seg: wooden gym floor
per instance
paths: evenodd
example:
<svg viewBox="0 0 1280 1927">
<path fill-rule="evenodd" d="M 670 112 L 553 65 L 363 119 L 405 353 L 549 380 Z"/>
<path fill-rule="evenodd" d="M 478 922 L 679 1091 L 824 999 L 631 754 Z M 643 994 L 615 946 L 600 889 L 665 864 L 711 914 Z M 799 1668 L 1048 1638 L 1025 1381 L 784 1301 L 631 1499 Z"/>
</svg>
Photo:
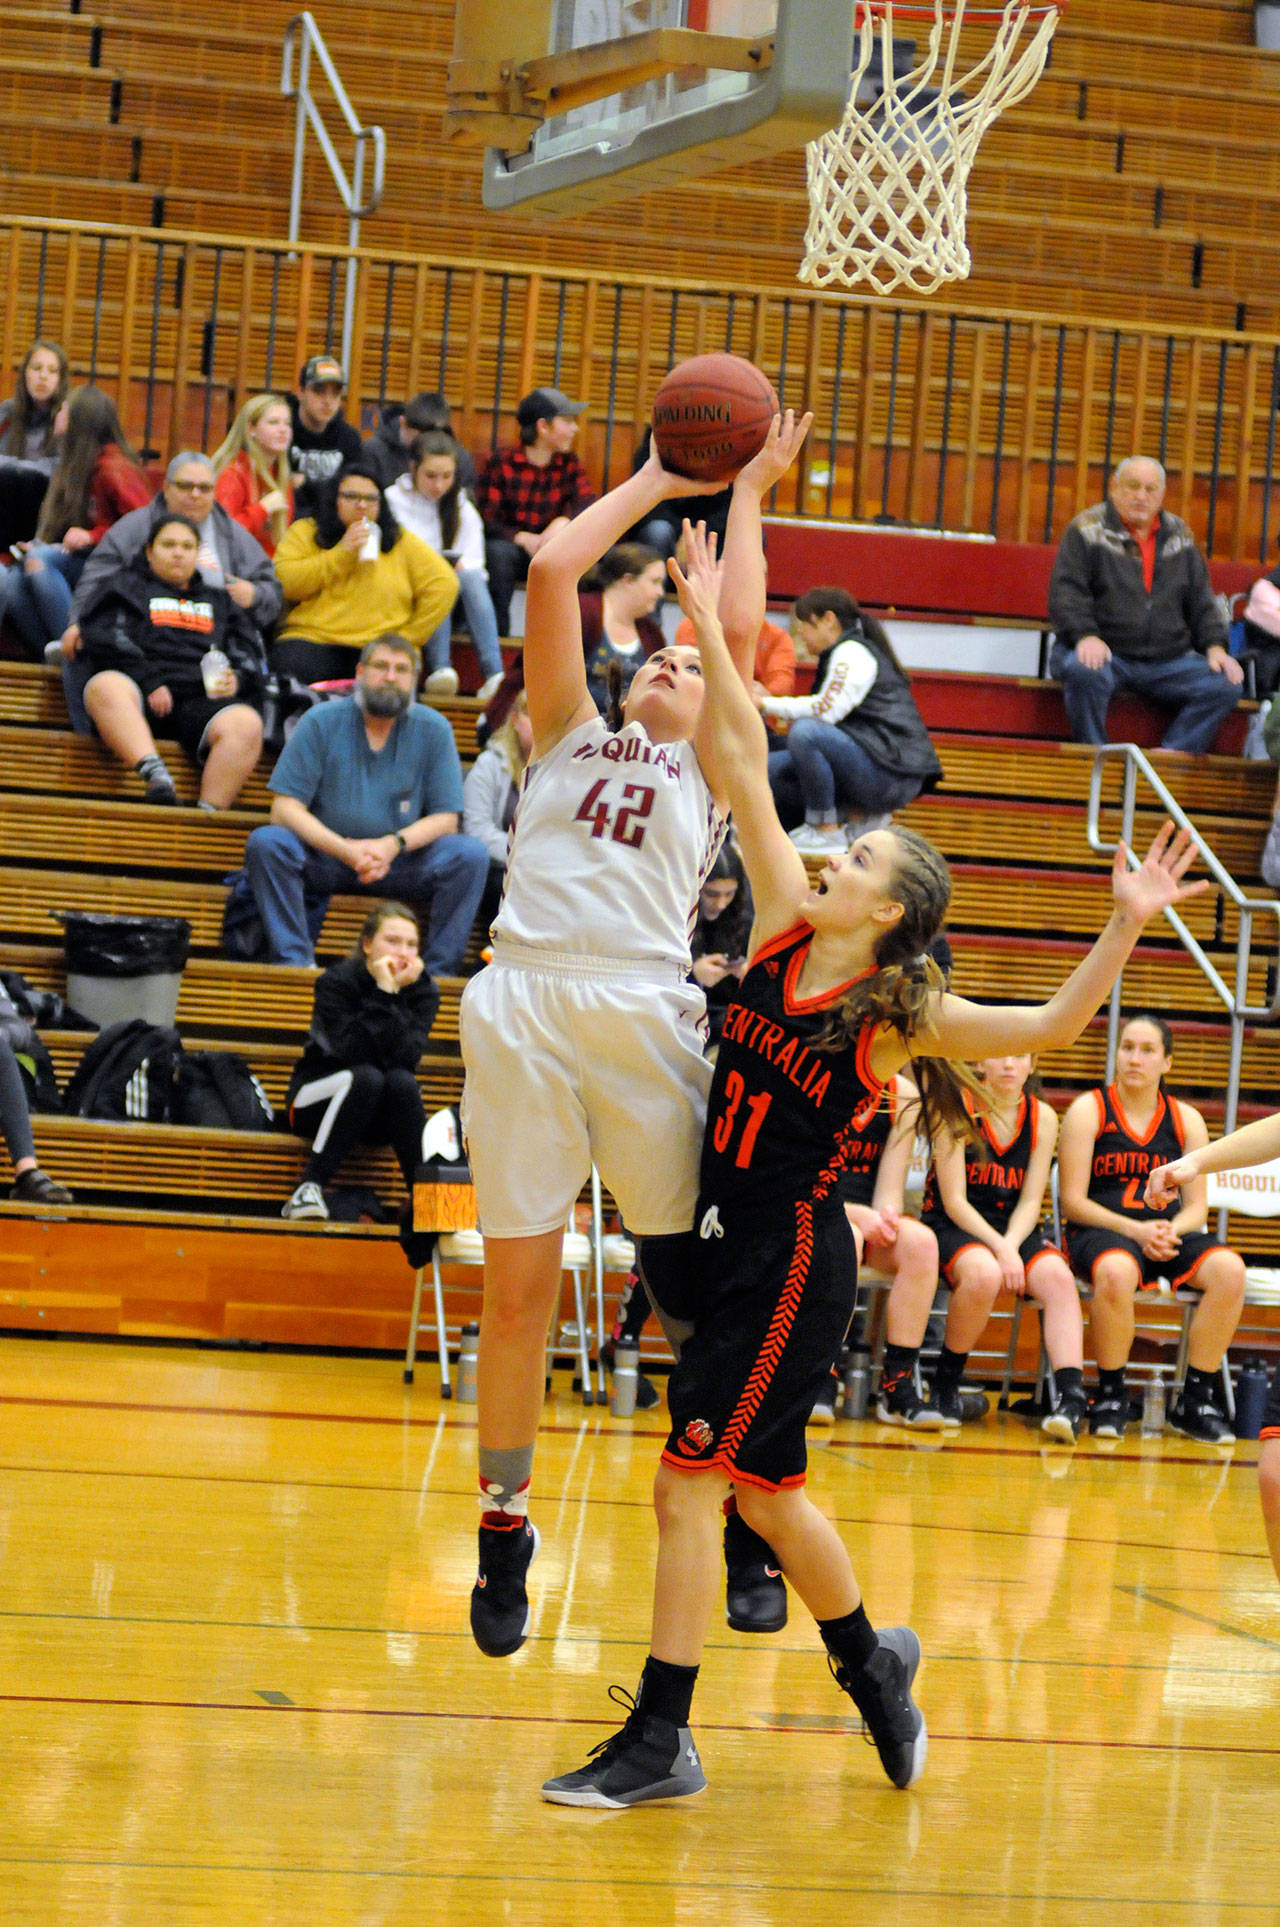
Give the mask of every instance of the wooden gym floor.
<svg viewBox="0 0 1280 1927">
<path fill-rule="evenodd" d="M 634 1685 L 645 1647 L 653 1533 L 646 1499 L 661 1423 L 583 1410 L 559 1381 L 539 1443 L 534 1637 L 513 1661 L 481 1659 L 465 1627 L 474 1548 L 474 1409 L 439 1403 L 428 1364 L 410 1390 L 393 1360 L 254 1355 L 6 1339 L 0 1414 L 0 1917 L 7 1927 L 205 1927 L 601 1922 L 611 1927 L 812 1927 L 818 1921 L 1058 1924 L 1273 1923 L 1280 1919 L 1280 1595 L 1263 1544 L 1250 1445 L 1226 1459 L 1179 1440 L 1044 1449 L 1017 1419 L 994 1420 L 941 1445 L 844 1422 L 813 1440 L 812 1489 L 849 1541 L 874 1619 L 912 1621 L 925 1643 L 918 1693 L 932 1732 L 926 1778 L 908 1795 L 890 1789 L 829 1678 L 805 1614 L 768 1640 L 714 1628 L 694 1720 L 711 1786 L 699 1800 L 618 1815 L 562 1810 L 539 1802 L 540 1779 L 574 1765 L 614 1726 L 607 1685 Z"/>
</svg>

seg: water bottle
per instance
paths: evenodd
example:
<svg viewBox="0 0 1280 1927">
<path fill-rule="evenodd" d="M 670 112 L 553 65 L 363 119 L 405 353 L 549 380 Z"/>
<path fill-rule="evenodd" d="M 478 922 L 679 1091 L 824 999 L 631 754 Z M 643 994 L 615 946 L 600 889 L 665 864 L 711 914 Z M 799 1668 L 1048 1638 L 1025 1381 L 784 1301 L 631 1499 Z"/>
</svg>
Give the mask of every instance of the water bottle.
<svg viewBox="0 0 1280 1927">
<path fill-rule="evenodd" d="M 637 1339 L 624 1336 L 617 1341 L 614 1354 L 610 1409 L 613 1416 L 632 1416 L 636 1409 L 639 1349 Z"/>
<path fill-rule="evenodd" d="M 206 697 L 214 697 L 228 693 L 224 682 L 231 669 L 230 659 L 221 648 L 212 645 L 201 658 L 201 674 Z"/>
<path fill-rule="evenodd" d="M 1158 1374 L 1154 1374 L 1145 1387 L 1142 1413 L 1141 1430 L 1143 1436 L 1157 1437 L 1162 1435 L 1165 1427 L 1166 1397 L 1163 1378 Z"/>
<path fill-rule="evenodd" d="M 1234 1430 L 1237 1438 L 1255 1439 L 1259 1436 L 1267 1400 L 1268 1374 L 1264 1361 L 1255 1357 L 1239 1371 L 1235 1388 L 1235 1413 Z"/>
<path fill-rule="evenodd" d="M 479 1341 L 479 1325 L 472 1321 L 461 1328 L 457 1363 L 456 1400 L 460 1403 L 477 1403 L 477 1372 Z"/>
<path fill-rule="evenodd" d="M 867 1351 L 859 1349 L 846 1353 L 843 1365 L 843 1382 L 842 1413 L 845 1418 L 864 1418 L 868 1411 L 870 1395 L 870 1356 Z"/>
</svg>

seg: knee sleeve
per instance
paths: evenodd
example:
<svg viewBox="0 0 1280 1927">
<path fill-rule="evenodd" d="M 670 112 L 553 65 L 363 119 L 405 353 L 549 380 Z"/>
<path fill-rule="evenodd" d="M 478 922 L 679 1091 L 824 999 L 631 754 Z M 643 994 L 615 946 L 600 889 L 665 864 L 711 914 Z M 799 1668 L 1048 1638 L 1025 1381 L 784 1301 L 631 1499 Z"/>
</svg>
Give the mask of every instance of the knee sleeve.
<svg viewBox="0 0 1280 1927">
<path fill-rule="evenodd" d="M 697 1243 L 694 1231 L 677 1234 L 645 1237 L 637 1241 L 636 1269 L 667 1339 L 677 1357 L 693 1330 L 697 1255 Z"/>
</svg>

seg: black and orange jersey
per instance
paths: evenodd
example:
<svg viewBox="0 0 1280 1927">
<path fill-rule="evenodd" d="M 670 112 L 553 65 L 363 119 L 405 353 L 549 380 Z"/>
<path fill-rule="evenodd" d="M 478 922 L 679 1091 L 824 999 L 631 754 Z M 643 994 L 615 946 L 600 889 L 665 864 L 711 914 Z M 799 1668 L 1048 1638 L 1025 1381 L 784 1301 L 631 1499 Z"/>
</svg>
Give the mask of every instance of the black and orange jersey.
<svg viewBox="0 0 1280 1927">
<path fill-rule="evenodd" d="M 892 1079 L 884 1088 L 881 1100 L 872 1115 L 861 1127 L 850 1147 L 848 1163 L 838 1186 L 841 1201 L 846 1204 L 871 1205 L 882 1157 L 898 1116 L 898 1098 Z"/>
<path fill-rule="evenodd" d="M 990 1226 L 1003 1233 L 1022 1194 L 1039 1129 L 1039 1101 L 1023 1093 L 1019 1100 L 1015 1129 L 1007 1143 L 1001 1144 L 996 1137 L 994 1123 L 989 1114 L 979 1115 L 967 1091 L 964 1099 L 981 1141 L 965 1143 L 964 1172 L 968 1200 Z M 935 1222 L 947 1218 L 938 1187 L 936 1169 L 931 1167 L 926 1185 L 921 1217 Z"/>
<path fill-rule="evenodd" d="M 1174 1161 L 1183 1154 L 1185 1134 L 1179 1103 L 1161 1091 L 1146 1134 L 1138 1135 L 1126 1117 L 1115 1085 L 1092 1092 L 1097 1107 L 1098 1121 L 1087 1190 L 1090 1199 L 1111 1211 L 1145 1221 L 1168 1216 L 1168 1207 L 1150 1207 L 1144 1202 L 1147 1176 L 1156 1166 Z"/>
<path fill-rule="evenodd" d="M 867 1025 L 848 1049 L 818 1051 L 812 1046 L 830 1013 L 850 989 L 848 982 L 819 997 L 803 998 L 797 986 L 814 931 L 800 923 L 759 948 L 726 1011 L 709 1104 L 700 1171 L 702 1208 L 732 1206 L 735 1220 L 770 1220 L 799 1202 L 839 1201 L 837 1187 L 856 1157 L 885 1090 L 867 1062 L 874 1027 Z"/>
</svg>

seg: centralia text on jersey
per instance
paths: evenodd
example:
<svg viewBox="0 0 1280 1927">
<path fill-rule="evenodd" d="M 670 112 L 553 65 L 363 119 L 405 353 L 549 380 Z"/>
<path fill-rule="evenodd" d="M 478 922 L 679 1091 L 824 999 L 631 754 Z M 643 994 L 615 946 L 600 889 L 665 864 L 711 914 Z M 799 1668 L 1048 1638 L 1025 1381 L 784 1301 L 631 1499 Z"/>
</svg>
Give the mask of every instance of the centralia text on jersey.
<svg viewBox="0 0 1280 1927">
<path fill-rule="evenodd" d="M 737 1002 L 731 1002 L 725 1015 L 722 1037 L 755 1052 L 780 1071 L 817 1107 L 821 1106 L 830 1086 L 831 1074 L 823 1059 L 808 1048 L 797 1035 Z"/>
</svg>

